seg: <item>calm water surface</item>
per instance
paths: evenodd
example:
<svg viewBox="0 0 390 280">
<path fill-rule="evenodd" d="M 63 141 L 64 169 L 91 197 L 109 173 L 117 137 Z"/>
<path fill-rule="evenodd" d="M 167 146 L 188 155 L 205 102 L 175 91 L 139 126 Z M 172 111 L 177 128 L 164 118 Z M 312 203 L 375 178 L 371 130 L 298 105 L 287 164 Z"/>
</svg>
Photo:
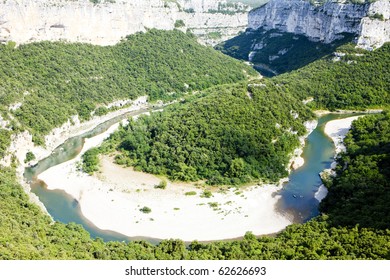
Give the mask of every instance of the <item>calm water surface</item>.
<svg viewBox="0 0 390 280">
<path fill-rule="evenodd" d="M 335 150 L 333 143 L 324 133 L 324 126 L 328 121 L 353 116 L 352 114 L 330 114 L 320 118 L 317 128 L 308 136 L 304 149 L 303 154 L 305 161 L 304 166 L 292 172 L 289 177 L 290 181 L 284 185 L 284 189 L 281 192 L 282 197 L 279 203 L 278 208 L 281 212 L 293 214 L 296 222 L 303 222 L 318 215 L 318 206 L 319 202 L 313 197 L 321 183 L 319 173 L 323 170 L 329 168 L 333 159 Z M 90 233 L 93 238 L 99 237 L 106 241 L 115 240 L 137 240 L 141 239 L 150 241 L 155 243 L 159 240 L 142 237 L 138 237 L 130 238 L 115 232 L 101 230 L 96 227 L 82 215 L 78 202 L 63 191 L 59 190 L 48 190 L 42 181 L 37 180 L 38 175 L 49 168 L 74 158 L 81 151 L 85 139 L 95 136 L 107 130 L 110 126 L 127 116 L 120 116 L 98 126 L 94 129 L 82 135 L 69 139 L 62 145 L 55 149 L 49 157 L 40 161 L 36 166 L 30 168 L 26 168 L 24 176 L 27 181 L 31 182 L 31 189 L 41 200 L 54 220 L 65 223 L 74 222 L 81 225 Z M 142 110 L 126 115 L 129 116 L 148 111 Z"/>
</svg>

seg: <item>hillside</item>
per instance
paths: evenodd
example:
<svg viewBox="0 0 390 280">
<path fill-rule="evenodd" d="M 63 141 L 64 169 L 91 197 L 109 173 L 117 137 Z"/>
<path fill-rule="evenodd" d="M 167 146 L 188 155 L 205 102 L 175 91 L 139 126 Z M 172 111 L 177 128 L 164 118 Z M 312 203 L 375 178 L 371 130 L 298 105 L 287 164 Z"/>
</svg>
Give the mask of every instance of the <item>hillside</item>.
<svg viewBox="0 0 390 280">
<path fill-rule="evenodd" d="M 356 223 L 363 227 L 377 228 L 382 229 L 388 229 L 390 224 L 390 208 L 388 203 L 390 196 L 390 116 L 390 112 L 377 115 L 365 117 L 355 121 L 351 130 L 347 136 L 345 142 L 347 149 L 347 153 L 341 156 L 338 162 L 337 177 L 330 181 L 326 182 L 329 189 L 329 194 L 324 200 L 321 205 L 321 210 L 330 214 L 331 218 L 330 221 L 334 224 L 346 226 L 354 226 Z"/>
<path fill-rule="evenodd" d="M 172 31 L 151 30 L 146 33 L 140 33 L 128 37 L 117 45 L 104 47 L 85 44 L 59 42 L 55 43 L 43 42 L 24 45 L 16 48 L 11 44 L 0 46 L 0 112 L 3 119 L 11 121 L 10 127 L 16 131 L 29 129 L 35 143 L 43 145 L 43 136 L 54 128 L 63 125 L 72 115 L 78 115 L 81 120 L 89 119 L 92 113 L 99 107 L 98 114 L 106 113 L 108 104 L 119 99 L 134 99 L 139 96 L 148 95 L 150 101 L 174 99 L 188 92 L 205 89 L 213 85 L 236 82 L 247 78 L 254 71 L 247 66 L 209 48 L 199 45 L 193 36 L 176 30 Z"/>
<path fill-rule="evenodd" d="M 307 105 L 314 109 L 326 109 L 331 110 L 342 109 L 361 110 L 371 108 L 388 107 L 390 103 L 390 71 L 390 43 L 386 43 L 385 45 L 374 51 L 368 51 L 357 48 L 352 44 L 341 46 L 332 54 L 314 62 L 305 67 L 293 72 L 278 76 L 272 79 L 274 82 L 282 84 L 286 91 L 302 100 L 309 100 L 314 99 Z"/>
<path fill-rule="evenodd" d="M 281 92 L 272 84 L 267 85 L 242 83 L 238 85 L 213 88 L 206 92 L 204 97 L 169 108 L 160 113 L 156 113 L 149 117 L 141 118 L 114 134 L 106 145 L 111 147 L 115 145 L 122 154 L 115 159 L 119 163 L 134 166 L 138 169 L 151 173 L 165 175 L 174 180 L 187 181 L 207 180 L 209 184 L 240 184 L 258 180 L 276 181 L 281 178 L 287 176 L 288 164 L 290 155 L 299 144 L 298 137 L 306 133 L 303 123 L 314 116 L 298 101 L 290 96 Z"/>
<path fill-rule="evenodd" d="M 140 118 L 137 122 L 133 122 L 112 136 L 107 145 L 121 152 L 116 158 L 117 163 L 133 166 L 138 170 L 167 176 L 172 180 L 187 181 L 207 180 L 208 184 L 240 184 L 259 180 L 274 181 L 287 176 L 289 158 L 299 142 L 297 137 L 305 134 L 303 123 L 312 117 L 307 107 L 298 100 L 313 99 L 307 105 L 314 109 L 361 109 L 390 106 L 389 94 L 390 44 L 386 44 L 381 48 L 372 52 L 356 49 L 348 45 L 338 48 L 338 59 L 328 57 L 317 61 L 300 70 L 256 83 L 208 89 L 206 97 L 179 104 L 149 117 Z M 108 152 L 103 147 L 102 152 Z"/>
<path fill-rule="evenodd" d="M 249 22 L 247 30 L 239 35 L 220 44 L 216 48 L 233 57 L 251 62 L 263 75 L 271 76 L 295 70 L 334 52 L 337 47 L 350 42 L 356 43 L 359 48 L 370 50 L 378 48 L 390 40 L 390 23 L 389 16 L 390 2 L 385 0 L 375 1 L 307 1 L 295 0 L 291 1 L 281 0 L 271 0 L 267 4 L 252 10 L 248 16 Z"/>
</svg>

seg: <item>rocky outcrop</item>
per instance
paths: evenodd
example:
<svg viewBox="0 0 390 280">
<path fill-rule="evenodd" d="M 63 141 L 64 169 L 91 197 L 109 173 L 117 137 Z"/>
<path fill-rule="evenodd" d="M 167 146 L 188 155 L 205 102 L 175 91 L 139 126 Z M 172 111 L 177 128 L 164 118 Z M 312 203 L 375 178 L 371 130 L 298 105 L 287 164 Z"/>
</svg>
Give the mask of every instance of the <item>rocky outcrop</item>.
<svg viewBox="0 0 390 280">
<path fill-rule="evenodd" d="M 321 41 L 325 43 L 329 43 L 341 38 L 346 33 L 356 34 L 358 44 L 363 48 L 378 47 L 390 40 L 389 27 L 390 22 L 389 19 L 389 0 L 380 0 L 373 3 L 352 3 L 349 1 L 336 0 L 318 1 L 296 0 L 272 0 L 265 5 L 254 10 L 249 13 L 249 28 L 256 30 L 260 28 L 267 30 L 275 29 L 281 31 L 303 35 L 314 41 Z"/>
<path fill-rule="evenodd" d="M 373 3 L 370 7 L 368 12 L 368 16 L 362 19 L 360 35 L 357 41 L 358 45 L 366 49 L 377 48 L 384 44 L 386 42 L 390 41 L 390 0 L 382 0 Z"/>
<path fill-rule="evenodd" d="M 214 44 L 236 35 L 240 31 L 245 29 L 247 25 L 247 13 L 250 8 L 242 4 L 229 5 L 225 0 L 179 0 L 175 1 L 159 0 L 98 0 L 94 1 L 88 0 L 5 0 L 0 2 L 0 42 L 13 41 L 19 44 L 37 41 L 48 40 L 52 41 L 63 40 L 74 42 L 82 42 L 103 45 L 113 45 L 119 41 L 127 35 L 153 28 L 168 30 L 176 27 L 185 30 L 189 29 L 200 37 L 203 42 Z"/>
</svg>

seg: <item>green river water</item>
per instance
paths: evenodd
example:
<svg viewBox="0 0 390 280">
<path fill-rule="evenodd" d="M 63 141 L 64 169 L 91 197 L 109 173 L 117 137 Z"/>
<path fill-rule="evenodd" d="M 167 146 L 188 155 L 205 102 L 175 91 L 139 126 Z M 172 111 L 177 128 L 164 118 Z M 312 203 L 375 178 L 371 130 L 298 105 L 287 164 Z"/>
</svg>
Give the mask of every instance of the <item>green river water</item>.
<svg viewBox="0 0 390 280">
<path fill-rule="evenodd" d="M 344 118 L 356 115 L 357 114 L 330 114 L 319 118 L 317 127 L 308 137 L 303 152 L 303 156 L 305 160 L 304 166 L 292 172 L 289 177 L 289 182 L 285 184 L 281 194 L 282 197 L 277 207 L 280 212 L 293 214 L 295 218 L 294 222 L 304 222 L 319 214 L 318 209 L 319 202 L 314 196 L 321 184 L 319 173 L 323 170 L 329 168 L 333 160 L 335 149 L 332 141 L 324 133 L 324 127 L 327 122 L 331 120 Z M 139 114 L 148 110 L 143 110 L 134 112 L 130 114 L 120 116 L 100 125 L 88 132 L 82 135 L 68 139 L 64 144 L 55 149 L 49 157 L 42 160 L 34 167 L 26 168 L 24 176 L 26 181 L 30 182 L 32 191 L 39 197 L 54 220 L 66 223 L 73 222 L 81 225 L 90 233 L 92 238 L 99 237 L 106 241 L 113 240 L 137 240 L 141 239 L 156 242 L 156 240 L 145 237 L 127 237 L 118 233 L 109 231 L 104 231 L 97 228 L 82 215 L 78 202 L 63 191 L 57 190 L 48 190 L 43 182 L 36 179 L 39 174 L 51 167 L 74 158 L 81 150 L 83 146 L 85 138 L 89 138 L 97 135 L 105 131 L 113 124 L 131 115 Z"/>
</svg>

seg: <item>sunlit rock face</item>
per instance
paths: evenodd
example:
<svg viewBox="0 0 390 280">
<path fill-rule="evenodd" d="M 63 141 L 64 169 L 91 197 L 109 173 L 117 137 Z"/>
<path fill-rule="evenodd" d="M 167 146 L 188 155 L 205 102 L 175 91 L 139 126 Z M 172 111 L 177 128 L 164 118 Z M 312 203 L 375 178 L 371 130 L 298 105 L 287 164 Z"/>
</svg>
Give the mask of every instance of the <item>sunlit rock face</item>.
<svg viewBox="0 0 390 280">
<path fill-rule="evenodd" d="M 240 31 L 244 30 L 247 25 L 247 14 L 250 8 L 242 4 L 229 5 L 226 1 L 212 0 L 180 0 L 174 1 L 150 0 L 33 0 L 1 0 L 0 5 L 0 42 L 13 41 L 19 44 L 43 40 L 56 41 L 61 40 L 73 42 L 82 42 L 100 45 L 113 45 L 119 41 L 127 35 L 153 28 L 168 30 L 178 27 L 184 31 L 188 29 L 199 36 L 201 42 L 210 44 L 214 44 L 234 36 Z"/>
<path fill-rule="evenodd" d="M 337 1 L 331 0 L 323 1 L 291 0 L 272 0 L 265 5 L 249 12 L 248 25 L 249 29 L 256 29 L 263 28 L 267 30 L 276 29 L 281 31 L 304 35 L 314 41 L 321 41 L 325 43 L 329 43 L 337 39 L 340 39 L 343 33 L 349 33 L 356 34 L 357 38 L 357 42 L 360 46 L 365 48 L 378 47 L 390 40 L 389 30 L 390 28 L 389 14 L 390 6 L 389 0 L 380 0 L 373 3 L 352 3 L 349 1 Z"/>
</svg>

